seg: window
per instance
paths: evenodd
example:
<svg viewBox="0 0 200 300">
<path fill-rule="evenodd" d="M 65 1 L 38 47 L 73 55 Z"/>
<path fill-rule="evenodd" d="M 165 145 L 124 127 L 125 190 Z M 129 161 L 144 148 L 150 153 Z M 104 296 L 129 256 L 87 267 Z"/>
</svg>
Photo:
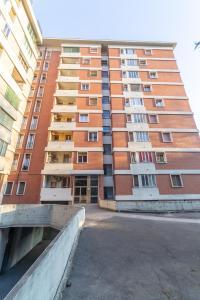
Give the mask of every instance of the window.
<svg viewBox="0 0 200 300">
<path fill-rule="evenodd" d="M 104 197 L 106 200 L 110 200 L 114 199 L 113 191 L 113 187 L 104 187 Z"/>
<path fill-rule="evenodd" d="M 155 187 L 156 185 L 156 179 L 155 175 L 140 175 L 141 177 L 141 183 L 142 187 Z"/>
<path fill-rule="evenodd" d="M 16 147 L 18 148 L 22 148 L 23 141 L 24 135 L 20 134 L 18 137 L 18 139 Z"/>
<path fill-rule="evenodd" d="M 31 121 L 30 130 L 35 130 L 37 128 L 38 122 L 38 116 L 33 116 Z"/>
<path fill-rule="evenodd" d="M 172 142 L 172 138 L 171 133 L 167 132 L 163 132 L 162 134 L 162 138 L 163 142 Z"/>
<path fill-rule="evenodd" d="M 131 117 L 131 122 L 134 123 L 146 123 L 147 122 L 146 118 L 146 114 L 145 114 L 135 113 L 137 114 L 132 114 Z"/>
<path fill-rule="evenodd" d="M 103 154 L 107 155 L 111 155 L 112 153 L 111 144 L 103 144 L 103 150 L 104 148 Z"/>
<path fill-rule="evenodd" d="M 28 118 L 27 117 L 23 117 L 22 124 L 21 128 L 24 129 L 26 129 Z"/>
<path fill-rule="evenodd" d="M 45 62 L 44 67 L 43 65 L 43 70 L 46 71 L 48 71 L 49 67 L 49 62 Z"/>
<path fill-rule="evenodd" d="M 103 129 L 103 135 L 106 136 L 110 136 L 111 134 L 111 127 L 109 126 L 104 126 Z"/>
<path fill-rule="evenodd" d="M 147 65 L 147 61 L 145 60 L 141 60 L 143 59 L 139 60 L 139 65 L 143 66 Z"/>
<path fill-rule="evenodd" d="M 21 182 L 18 183 L 17 192 L 16 194 L 19 195 L 24 195 L 25 191 L 25 189 L 26 183 L 21 181 Z"/>
<path fill-rule="evenodd" d="M 149 123 L 158 123 L 158 116 L 155 114 L 150 114 L 152 115 L 148 115 L 149 121 Z"/>
<path fill-rule="evenodd" d="M 149 73 L 149 78 L 154 79 L 158 78 L 157 72 L 151 71 Z"/>
<path fill-rule="evenodd" d="M 32 57 L 33 53 L 29 42 L 25 35 L 24 36 L 24 44 L 26 49 L 28 53 L 30 58 Z"/>
<path fill-rule="evenodd" d="M 108 66 L 108 61 L 106 60 L 102 60 L 101 62 L 102 66 Z"/>
<path fill-rule="evenodd" d="M 94 53 L 92 54 L 97 53 L 98 53 L 98 48 L 96 47 L 90 47 L 90 53 Z"/>
<path fill-rule="evenodd" d="M 28 30 L 31 37 L 34 43 L 36 41 L 36 37 L 32 27 L 30 23 L 29 23 L 27 27 Z"/>
<path fill-rule="evenodd" d="M 141 85 L 139 84 L 130 84 L 130 91 L 135 92 L 140 92 L 141 90 Z"/>
<path fill-rule="evenodd" d="M 20 52 L 18 57 L 25 71 L 28 72 L 29 67 L 28 66 L 28 65 L 25 60 L 21 53 Z"/>
<path fill-rule="evenodd" d="M 143 106 L 143 99 L 141 98 L 131 98 L 129 99 L 125 99 L 125 105 L 128 106 L 132 107 L 133 106 Z"/>
<path fill-rule="evenodd" d="M 47 60 L 51 58 L 51 51 L 47 50 L 45 58 Z"/>
<path fill-rule="evenodd" d="M 44 87 L 42 86 L 40 86 L 37 93 L 37 97 L 43 97 L 44 91 Z"/>
<path fill-rule="evenodd" d="M 149 136 L 148 132 L 140 131 L 136 132 L 135 133 L 135 141 L 138 142 L 148 142 L 149 140 Z"/>
<path fill-rule="evenodd" d="M 154 162 L 153 161 L 153 159 L 152 152 L 141 152 L 137 153 L 139 154 L 139 162 L 146 163 Z"/>
<path fill-rule="evenodd" d="M 37 71 L 38 69 L 39 71 L 40 67 L 41 62 L 37 61 L 36 68 Z"/>
<path fill-rule="evenodd" d="M 131 142 L 135 141 L 134 140 L 134 136 L 133 132 L 129 132 L 128 135 L 130 143 Z"/>
<path fill-rule="evenodd" d="M 103 168 L 104 166 L 104 175 L 107 176 L 112 176 L 112 164 L 104 164 Z"/>
<path fill-rule="evenodd" d="M 81 83 L 81 90 L 85 91 L 89 90 L 89 84 L 87 83 Z"/>
<path fill-rule="evenodd" d="M 90 77 L 97 77 L 97 71 L 91 70 L 93 71 L 90 71 L 89 75 L 90 73 Z"/>
<path fill-rule="evenodd" d="M 146 175 L 134 175 L 134 187 L 146 187 L 151 188 L 156 187 L 156 176 L 154 175 L 148 175 L 144 174 Z"/>
<path fill-rule="evenodd" d="M 129 72 L 123 71 L 122 75 L 123 73 L 123 77 L 127 78 L 125 77 L 132 78 L 138 78 L 139 77 L 139 73 L 136 71 L 127 71 Z"/>
<path fill-rule="evenodd" d="M 91 141 L 96 142 L 98 139 L 98 133 L 96 132 L 88 132 L 88 141 Z"/>
<path fill-rule="evenodd" d="M 156 152 L 155 154 L 156 162 L 159 163 L 166 163 L 167 162 L 166 155 L 164 152 Z"/>
<path fill-rule="evenodd" d="M 110 99 L 109 96 L 103 96 L 102 99 L 102 104 L 109 104 L 110 103 Z"/>
<path fill-rule="evenodd" d="M 102 78 L 108 78 L 108 71 L 102 71 Z"/>
<path fill-rule="evenodd" d="M 4 36 L 5 34 L 5 36 L 7 39 L 11 31 L 9 25 L 6 23 L 4 26 L 3 31 L 2 29 Z"/>
<path fill-rule="evenodd" d="M 136 163 L 136 153 L 135 152 L 131 152 L 130 155 L 131 159 L 131 163 Z"/>
<path fill-rule="evenodd" d="M 24 156 L 22 164 L 22 171 L 28 171 L 29 169 L 31 157 L 31 154 L 24 154 Z"/>
<path fill-rule="evenodd" d="M 94 97 L 90 97 L 92 98 L 89 98 L 89 105 L 92 106 L 96 106 L 97 104 L 98 98 Z"/>
<path fill-rule="evenodd" d="M 102 90 L 109 90 L 109 84 L 107 83 L 102 83 Z"/>
<path fill-rule="evenodd" d="M 32 149 L 34 145 L 35 135 L 36 134 L 29 134 L 28 137 L 26 147 L 26 149 Z"/>
<path fill-rule="evenodd" d="M 87 114 L 79 114 L 79 122 L 88 122 L 89 120 L 89 115 Z"/>
<path fill-rule="evenodd" d="M 38 74 L 34 74 L 33 81 L 34 82 L 36 82 L 38 77 Z"/>
<path fill-rule="evenodd" d="M 8 145 L 6 142 L 1 139 L 0 140 L 0 156 L 4 157 L 6 153 Z"/>
<path fill-rule="evenodd" d="M 125 49 L 121 49 L 121 54 L 128 55 L 133 55 L 134 53 L 134 49 L 128 48 L 123 48 Z"/>
<path fill-rule="evenodd" d="M 0 109 L 0 124 L 9 130 L 11 130 L 14 122 L 14 119 L 8 115 L 1 107 Z"/>
<path fill-rule="evenodd" d="M 87 154 L 87 152 L 78 152 L 78 163 L 87 163 L 88 159 Z"/>
<path fill-rule="evenodd" d="M 158 107 L 164 107 L 164 100 L 162 99 L 155 99 L 154 102 L 155 106 Z"/>
<path fill-rule="evenodd" d="M 79 53 L 80 52 L 80 48 L 78 47 L 63 47 L 63 52 L 66 53 Z"/>
<path fill-rule="evenodd" d="M 143 85 L 143 88 L 144 92 L 151 92 L 152 90 L 152 89 L 151 85 Z"/>
<path fill-rule="evenodd" d="M 137 66 L 138 64 L 138 60 L 136 59 L 127 59 L 126 62 L 127 66 Z"/>
<path fill-rule="evenodd" d="M 88 58 L 82 58 L 81 63 L 85 65 L 89 65 L 90 63 L 90 59 Z"/>
<path fill-rule="evenodd" d="M 41 83 L 46 83 L 47 75 L 46 73 L 43 73 L 40 80 Z"/>
<path fill-rule="evenodd" d="M 14 183 L 12 182 L 7 182 L 4 193 L 4 195 L 11 195 L 12 194 L 13 186 Z"/>
<path fill-rule="evenodd" d="M 38 113 L 39 111 L 40 113 L 41 105 L 41 100 L 37 100 L 34 107 L 34 112 Z"/>
<path fill-rule="evenodd" d="M 110 111 L 108 110 L 103 110 L 103 119 L 109 119 L 110 117 Z"/>
<path fill-rule="evenodd" d="M 12 165 L 11 169 L 12 171 L 16 171 L 17 169 L 19 158 L 19 154 L 15 154 L 14 156 Z"/>
<path fill-rule="evenodd" d="M 152 50 L 150 49 L 145 49 L 144 52 L 145 55 L 152 55 Z"/>
<path fill-rule="evenodd" d="M 181 175 L 170 175 L 171 179 L 172 188 L 173 187 L 183 187 L 183 183 L 182 180 Z"/>
</svg>

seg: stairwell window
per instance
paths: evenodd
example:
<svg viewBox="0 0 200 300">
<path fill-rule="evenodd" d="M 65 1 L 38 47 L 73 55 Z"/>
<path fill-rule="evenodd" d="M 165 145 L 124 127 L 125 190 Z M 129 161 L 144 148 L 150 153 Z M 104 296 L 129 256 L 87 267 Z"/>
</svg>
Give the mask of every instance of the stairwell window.
<svg viewBox="0 0 200 300">
<path fill-rule="evenodd" d="M 26 183 L 21 181 L 18 183 L 17 192 L 16 194 L 19 195 L 24 195 L 25 191 Z"/>
<path fill-rule="evenodd" d="M 172 187 L 176 188 L 183 187 L 183 183 L 181 175 L 170 175 L 171 181 L 171 183 Z"/>
<path fill-rule="evenodd" d="M 169 132 L 163 132 L 161 133 L 162 137 L 162 141 L 166 143 L 168 143 L 172 142 L 172 134 Z"/>
</svg>

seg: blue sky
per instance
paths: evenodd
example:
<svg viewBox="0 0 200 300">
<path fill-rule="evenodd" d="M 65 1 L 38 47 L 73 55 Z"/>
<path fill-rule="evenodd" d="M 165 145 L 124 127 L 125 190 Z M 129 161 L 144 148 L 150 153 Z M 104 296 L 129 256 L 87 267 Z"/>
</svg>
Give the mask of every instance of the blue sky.
<svg viewBox="0 0 200 300">
<path fill-rule="evenodd" d="M 59 0 L 55 1 L 43 0 L 33 0 L 33 7 L 40 24 L 45 37 L 83 38 L 90 39 L 111 39 L 134 40 L 171 41 L 176 41 L 178 44 L 175 51 L 176 57 L 190 102 L 192 109 L 195 113 L 195 118 L 199 129 L 200 127 L 200 49 L 194 52 L 194 42 L 200 40 L 200 0 L 100 0 Z"/>
</svg>

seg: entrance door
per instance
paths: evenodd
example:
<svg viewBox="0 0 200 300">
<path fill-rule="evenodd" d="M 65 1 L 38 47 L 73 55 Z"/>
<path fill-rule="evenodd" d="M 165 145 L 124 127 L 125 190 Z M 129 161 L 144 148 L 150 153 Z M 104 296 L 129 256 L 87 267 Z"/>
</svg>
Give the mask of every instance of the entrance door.
<svg viewBox="0 0 200 300">
<path fill-rule="evenodd" d="M 98 176 L 94 175 L 90 175 L 92 176 L 75 176 L 74 193 L 74 203 L 97 203 L 98 199 Z"/>
</svg>

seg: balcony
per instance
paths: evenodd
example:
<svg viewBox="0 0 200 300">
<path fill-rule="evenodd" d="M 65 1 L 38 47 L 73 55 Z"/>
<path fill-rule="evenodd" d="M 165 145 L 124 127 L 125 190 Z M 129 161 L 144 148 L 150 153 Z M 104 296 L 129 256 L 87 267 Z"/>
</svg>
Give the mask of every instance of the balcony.
<svg viewBox="0 0 200 300">
<path fill-rule="evenodd" d="M 126 123 L 126 128 L 130 131 L 148 131 L 149 127 L 147 123 L 130 123 L 132 122 L 128 123 L 130 122 Z"/>
<path fill-rule="evenodd" d="M 71 172 L 73 169 L 73 163 L 46 163 L 44 167 L 44 170 L 42 170 L 42 174 L 47 174 L 52 175 L 50 174 L 59 175 L 66 175 L 71 174 Z"/>
<path fill-rule="evenodd" d="M 152 149 L 152 145 L 151 142 L 147 141 L 148 142 L 138 142 L 130 141 L 132 142 L 128 142 L 128 148 L 131 149 L 129 150 L 133 152 L 137 150 L 137 151 L 141 150 L 140 151 L 148 150 Z"/>
<path fill-rule="evenodd" d="M 155 174 L 156 170 L 155 168 L 155 164 L 150 162 L 146 163 L 141 162 L 143 163 L 138 163 L 130 164 L 131 173 L 134 175 L 145 174 Z"/>
<path fill-rule="evenodd" d="M 73 112 L 77 112 L 77 105 L 63 105 L 65 104 L 61 105 L 60 104 L 58 105 L 54 105 L 54 106 L 52 110 L 53 113 L 65 113 L 69 112 L 69 113 Z"/>
<path fill-rule="evenodd" d="M 41 191 L 40 197 L 40 201 L 73 201 L 73 196 L 71 194 L 71 188 L 42 188 Z"/>
<path fill-rule="evenodd" d="M 76 122 L 67 122 L 65 121 L 61 122 L 63 121 L 59 122 L 54 121 L 50 123 L 52 124 L 50 125 L 49 130 L 54 131 L 72 131 L 76 129 Z"/>
<path fill-rule="evenodd" d="M 47 147 L 46 146 L 45 151 L 74 151 L 74 142 L 70 141 L 49 141 Z"/>
<path fill-rule="evenodd" d="M 67 97 L 69 96 L 74 97 L 78 96 L 79 92 L 77 88 L 77 90 L 73 89 L 66 90 L 64 89 L 57 89 L 54 95 L 56 97 Z"/>
<path fill-rule="evenodd" d="M 57 81 L 57 82 L 64 83 L 73 82 L 77 82 L 81 79 L 79 77 L 75 76 L 58 76 Z"/>
<path fill-rule="evenodd" d="M 74 63 L 69 64 L 65 64 L 63 63 L 59 65 L 59 69 L 62 70 L 67 70 L 71 69 L 69 70 L 80 69 L 81 68 L 80 63 L 76 63 L 72 64 Z"/>
</svg>

